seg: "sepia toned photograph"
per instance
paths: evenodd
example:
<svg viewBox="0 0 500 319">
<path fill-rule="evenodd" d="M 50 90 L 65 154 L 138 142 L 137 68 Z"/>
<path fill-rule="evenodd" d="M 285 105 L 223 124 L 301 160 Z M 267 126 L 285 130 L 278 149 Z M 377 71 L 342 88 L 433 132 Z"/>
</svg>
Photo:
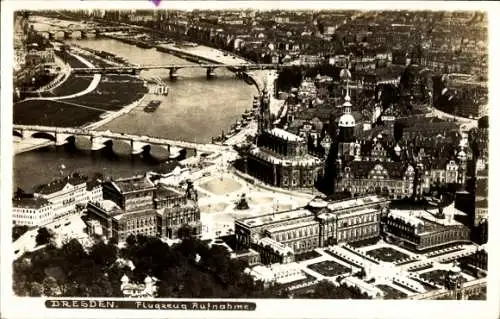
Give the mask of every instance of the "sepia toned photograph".
<svg viewBox="0 0 500 319">
<path fill-rule="evenodd" d="M 150 9 L 70 9 L 16 10 L 13 17 L 12 112 L 12 204 L 10 225 L 12 253 L 12 294 L 17 297 L 42 297 L 47 308 L 87 308 L 92 301 L 100 308 L 124 307 L 109 302 L 101 307 L 99 297 L 133 302 L 134 308 L 183 309 L 183 304 L 147 304 L 153 300 L 186 298 L 198 300 L 188 305 L 186 310 L 248 310 L 247 299 L 392 300 L 486 300 L 488 279 L 488 197 L 489 91 L 488 12 L 479 10 L 432 10 L 258 9 L 166 9 L 152 5 Z M 206 298 L 219 299 L 219 303 L 206 303 Z"/>
</svg>

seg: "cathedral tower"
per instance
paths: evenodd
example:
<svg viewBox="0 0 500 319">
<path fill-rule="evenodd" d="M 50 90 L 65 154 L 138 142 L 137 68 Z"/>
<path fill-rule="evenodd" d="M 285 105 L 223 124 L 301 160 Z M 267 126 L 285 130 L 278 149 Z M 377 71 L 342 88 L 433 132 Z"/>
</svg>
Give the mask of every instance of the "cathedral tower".
<svg viewBox="0 0 500 319">
<path fill-rule="evenodd" d="M 267 89 L 267 83 L 266 83 L 262 92 L 260 105 L 259 109 L 258 120 L 258 133 L 260 134 L 265 131 L 271 129 L 271 124 L 270 101 L 270 95 Z"/>
</svg>

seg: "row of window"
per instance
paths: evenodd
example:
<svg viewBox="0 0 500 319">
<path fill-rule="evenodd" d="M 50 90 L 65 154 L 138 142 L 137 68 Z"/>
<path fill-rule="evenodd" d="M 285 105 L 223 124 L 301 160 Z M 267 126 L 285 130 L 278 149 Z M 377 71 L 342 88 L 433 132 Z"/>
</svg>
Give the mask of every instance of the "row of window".
<svg viewBox="0 0 500 319">
<path fill-rule="evenodd" d="M 52 213 L 50 214 L 42 214 L 34 216 L 33 215 L 17 214 L 13 214 L 13 219 L 27 219 L 31 220 L 42 219 L 50 217 L 52 217 L 53 214 Z"/>
<path fill-rule="evenodd" d="M 319 238 L 315 237 L 314 238 L 310 238 L 306 240 L 301 240 L 293 241 L 283 244 L 290 248 L 295 252 L 314 249 L 314 248 L 318 247 L 319 243 Z"/>
<path fill-rule="evenodd" d="M 359 228 L 355 228 L 348 230 L 343 231 L 339 231 L 338 238 L 339 242 L 340 241 L 351 239 L 354 237 L 358 237 L 362 236 L 373 235 L 377 233 L 378 231 L 378 225 L 370 225 L 365 227 Z"/>
<path fill-rule="evenodd" d="M 357 217 L 353 217 L 340 220 L 339 223 L 344 227 L 366 223 L 371 222 L 379 221 L 379 215 L 375 214 L 368 214 L 361 216 Z"/>
<path fill-rule="evenodd" d="M 124 224 L 121 226 L 128 230 L 129 229 L 141 228 L 150 225 L 156 225 L 156 220 L 155 218 L 151 216 L 151 217 L 142 218 L 138 219 L 130 219 Z"/>
<path fill-rule="evenodd" d="M 318 227 L 313 227 L 315 228 L 308 227 L 310 228 L 299 229 L 289 231 L 274 235 L 273 239 L 277 241 L 283 241 L 295 239 L 309 236 L 316 235 L 320 232 Z"/>
<path fill-rule="evenodd" d="M 130 235 L 139 235 L 152 236 L 156 236 L 157 232 L 154 227 L 152 227 L 147 229 L 141 230 L 134 230 L 127 232 L 121 234 L 120 237 L 121 241 L 124 241 Z"/>
<path fill-rule="evenodd" d="M 449 231 L 447 232 L 433 235 L 424 237 L 421 238 L 421 241 L 422 245 L 431 245 L 448 241 L 452 240 L 465 239 L 467 238 L 467 232 L 463 231 Z"/>
<path fill-rule="evenodd" d="M 176 218 L 168 219 L 166 223 L 167 226 L 174 226 L 181 225 L 185 223 L 189 223 L 198 221 L 200 219 L 199 218 L 192 217 L 182 218 Z"/>
<path fill-rule="evenodd" d="M 37 214 L 42 213 L 53 209 L 52 208 L 51 206 L 46 206 L 46 207 L 38 209 L 28 208 L 14 208 L 15 213 L 16 212 L 23 213 Z"/>
</svg>

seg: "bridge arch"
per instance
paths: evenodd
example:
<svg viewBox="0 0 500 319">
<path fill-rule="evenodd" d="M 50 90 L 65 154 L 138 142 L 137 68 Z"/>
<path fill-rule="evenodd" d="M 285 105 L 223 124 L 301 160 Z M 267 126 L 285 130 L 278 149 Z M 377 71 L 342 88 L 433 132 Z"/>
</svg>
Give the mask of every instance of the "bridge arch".
<svg viewBox="0 0 500 319">
<path fill-rule="evenodd" d="M 17 136 L 23 138 L 23 136 L 22 131 L 16 130 L 14 128 L 13 132 L 13 136 Z"/>
<path fill-rule="evenodd" d="M 45 132 L 36 132 L 32 134 L 31 137 L 34 138 L 47 139 L 56 142 L 56 138 L 54 134 Z"/>
</svg>

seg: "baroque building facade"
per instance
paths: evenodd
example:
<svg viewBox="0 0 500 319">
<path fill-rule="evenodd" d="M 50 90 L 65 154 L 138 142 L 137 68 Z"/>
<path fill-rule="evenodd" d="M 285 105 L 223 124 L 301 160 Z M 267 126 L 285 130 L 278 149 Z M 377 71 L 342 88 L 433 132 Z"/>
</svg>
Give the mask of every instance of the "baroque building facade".
<svg viewBox="0 0 500 319">
<path fill-rule="evenodd" d="M 322 175 L 323 169 L 323 161 L 317 157 L 308 153 L 308 147 L 306 139 L 302 137 L 277 127 L 272 127 L 270 110 L 269 108 L 270 100 L 268 91 L 264 90 L 262 94 L 258 118 L 258 130 L 255 141 L 243 155 L 243 171 L 247 174 L 263 182 L 271 185 L 277 187 L 289 189 L 313 188 L 318 178 Z"/>
<path fill-rule="evenodd" d="M 304 253 L 319 247 L 323 247 L 340 243 L 355 242 L 378 237 L 380 233 L 380 224 L 381 216 L 387 214 L 389 202 L 386 198 L 374 195 L 332 201 L 321 198 L 314 199 L 305 207 L 242 219 L 235 221 L 235 232 L 237 245 L 241 248 L 251 248 L 261 253 L 266 252 L 266 260 L 273 262 L 292 262 L 294 255 Z"/>
<path fill-rule="evenodd" d="M 130 235 L 156 236 L 162 238 L 175 239 L 180 236 L 198 236 L 201 232 L 200 211 L 198 206 L 196 193 L 189 182 L 187 190 L 173 187 L 155 186 L 146 176 L 135 176 L 137 177 L 126 178 L 109 181 L 103 184 L 104 198 L 103 202 L 90 202 L 87 206 L 88 216 L 99 223 L 103 230 L 103 234 L 109 238 L 116 238 L 120 241 L 124 241 Z M 191 234 L 179 234 L 179 229 L 191 229 Z"/>
</svg>

